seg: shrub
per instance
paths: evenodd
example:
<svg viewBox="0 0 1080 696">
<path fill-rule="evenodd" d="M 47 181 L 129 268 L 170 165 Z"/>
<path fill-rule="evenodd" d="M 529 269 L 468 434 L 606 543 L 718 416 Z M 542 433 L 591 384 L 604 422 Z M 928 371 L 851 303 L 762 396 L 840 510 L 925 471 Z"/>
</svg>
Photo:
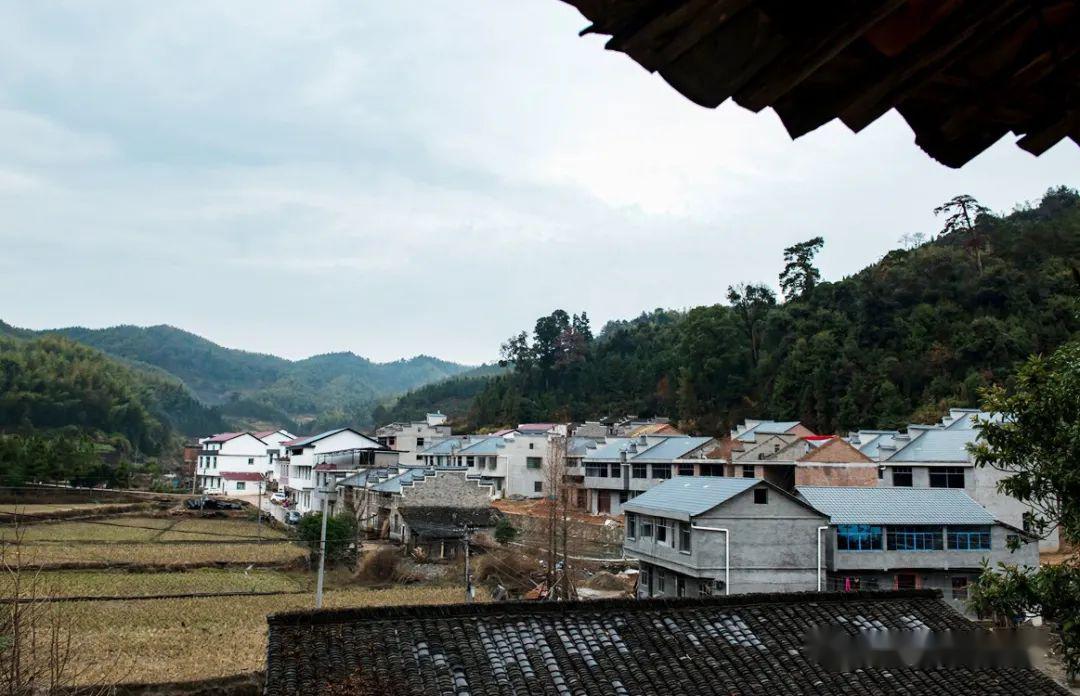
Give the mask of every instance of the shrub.
<svg viewBox="0 0 1080 696">
<path fill-rule="evenodd" d="M 330 562 L 346 560 L 351 555 L 357 532 L 355 518 L 347 512 L 343 512 L 327 520 L 326 545 L 326 559 Z M 314 513 L 302 517 L 297 530 L 300 544 L 304 545 L 309 550 L 313 562 L 317 561 L 321 535 L 322 513 Z"/>
<path fill-rule="evenodd" d="M 519 530 L 515 528 L 507 517 L 501 517 L 496 525 L 494 533 L 495 540 L 500 544 L 505 545 L 516 540 L 519 534 Z"/>
<path fill-rule="evenodd" d="M 356 574 L 356 579 L 362 582 L 377 584 L 383 584 L 395 581 L 399 576 L 398 568 L 401 558 L 397 549 L 386 547 L 365 555 L 362 559 Z"/>
</svg>

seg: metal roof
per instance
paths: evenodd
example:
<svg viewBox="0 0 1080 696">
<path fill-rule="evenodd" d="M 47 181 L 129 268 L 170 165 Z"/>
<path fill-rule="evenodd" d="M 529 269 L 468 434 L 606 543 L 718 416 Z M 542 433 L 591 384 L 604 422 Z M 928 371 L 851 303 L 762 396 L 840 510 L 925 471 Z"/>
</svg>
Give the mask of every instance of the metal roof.
<svg viewBox="0 0 1080 696">
<path fill-rule="evenodd" d="M 466 455 L 487 455 L 498 454 L 499 451 L 505 444 L 502 437 L 487 437 L 460 450 L 457 454 Z"/>
<path fill-rule="evenodd" d="M 741 432 L 736 435 L 735 439 L 744 442 L 755 442 L 757 433 L 772 435 L 785 433 L 789 430 L 799 425 L 800 421 L 787 421 L 783 422 L 771 421 L 761 421 Z"/>
<path fill-rule="evenodd" d="M 407 469 L 402 473 L 394 477 L 373 486 L 371 490 L 384 493 L 400 493 L 403 485 L 409 485 L 435 473 L 434 469 L 417 467 Z"/>
<path fill-rule="evenodd" d="M 449 454 L 453 451 L 462 449 L 462 447 L 467 445 L 467 439 L 457 437 L 453 437 L 441 440 L 417 453 L 418 456 L 427 455 L 440 455 Z M 463 439 L 465 441 L 463 446 Z"/>
<path fill-rule="evenodd" d="M 712 437 L 693 437 L 673 436 L 664 438 L 659 442 L 644 450 L 639 450 L 638 454 L 632 457 L 633 461 L 668 461 L 681 458 L 696 449 L 712 441 Z"/>
<path fill-rule="evenodd" d="M 379 467 L 375 468 L 364 469 L 341 480 L 335 485 L 361 488 L 366 487 L 368 483 L 380 481 L 397 475 L 398 471 L 397 467 Z"/>
<path fill-rule="evenodd" d="M 597 443 L 597 447 L 586 452 L 583 457 L 583 461 L 598 460 L 617 460 L 621 459 L 621 453 L 636 439 L 619 437 L 609 437 L 604 442 Z"/>
<path fill-rule="evenodd" d="M 966 463 L 970 461 L 966 446 L 978 439 L 979 431 L 964 428 L 963 430 L 926 430 L 902 446 L 886 459 L 890 462 L 945 462 Z"/>
<path fill-rule="evenodd" d="M 796 492 L 811 505 L 829 516 L 833 524 L 923 525 L 928 524 L 987 525 L 996 522 L 993 516 L 961 489 L 866 487 L 797 487 Z"/>
<path fill-rule="evenodd" d="M 574 436 L 567 439 L 567 456 L 584 456 L 591 447 L 595 447 L 599 442 L 598 438 L 593 438 L 582 436 Z"/>
<path fill-rule="evenodd" d="M 622 505 L 623 511 L 676 517 L 684 520 L 700 515 L 755 486 L 763 483 L 761 479 L 726 477 L 678 477 L 666 481 L 646 491 Z"/>
<path fill-rule="evenodd" d="M 859 451 L 868 457 L 876 460 L 881 454 L 881 450 L 882 446 L 890 447 L 895 445 L 895 436 L 899 434 L 897 431 L 858 431 L 859 443 L 856 447 Z"/>
<path fill-rule="evenodd" d="M 319 440 L 347 431 L 352 433 L 371 442 L 376 446 L 382 446 L 378 442 L 349 427 L 344 427 L 326 431 L 312 436 L 302 437 L 282 443 L 282 446 L 289 448 L 298 448 L 305 447 Z"/>
</svg>

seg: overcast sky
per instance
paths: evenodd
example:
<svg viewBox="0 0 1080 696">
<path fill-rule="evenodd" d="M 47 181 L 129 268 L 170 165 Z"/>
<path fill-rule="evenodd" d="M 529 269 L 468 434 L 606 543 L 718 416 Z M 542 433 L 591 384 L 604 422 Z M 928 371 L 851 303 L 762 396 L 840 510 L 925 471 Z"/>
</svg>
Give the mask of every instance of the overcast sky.
<svg viewBox="0 0 1080 696">
<path fill-rule="evenodd" d="M 586 20 L 559 0 L 423 0 L 419 2 L 251 1 L 11 2 L 0 6 L 0 319 L 30 328 L 168 323 L 226 345 L 293 357 L 346 349 L 381 361 L 422 353 L 470 363 L 494 359 L 501 341 L 556 307 L 589 313 L 595 325 L 657 307 L 682 308 L 721 301 L 726 285 L 743 281 L 776 282 L 783 246 L 815 236 L 826 238 L 819 264 L 826 279 L 838 279 L 881 257 L 906 232 L 935 230 L 932 207 L 956 193 L 971 193 L 998 212 L 1039 197 L 1051 184 L 1080 185 L 1080 148 L 1065 141 L 1037 160 L 1006 139 L 959 171 L 940 166 L 918 150 L 904 121 L 892 113 L 856 136 L 835 122 L 793 143 L 771 110 L 754 115 L 729 103 L 716 111 L 698 108 L 622 54 L 606 52 L 601 37 L 577 37 Z"/>
</svg>

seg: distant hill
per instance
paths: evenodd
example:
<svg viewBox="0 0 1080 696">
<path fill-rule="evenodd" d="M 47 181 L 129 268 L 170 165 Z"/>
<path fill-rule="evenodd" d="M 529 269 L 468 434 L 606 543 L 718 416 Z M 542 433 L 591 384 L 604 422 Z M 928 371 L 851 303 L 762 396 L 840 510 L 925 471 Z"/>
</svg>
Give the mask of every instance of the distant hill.
<svg viewBox="0 0 1080 696">
<path fill-rule="evenodd" d="M 100 350 L 136 368 L 155 369 L 175 378 L 207 405 L 217 406 L 227 418 L 241 425 L 278 423 L 304 431 L 304 424 L 329 413 L 346 413 L 354 425 L 371 425 L 371 410 L 379 401 L 432 382 L 456 375 L 473 368 L 423 355 L 387 363 L 377 363 L 348 352 L 319 355 L 295 361 L 269 355 L 222 347 L 197 335 L 166 325 L 143 327 L 126 325 L 102 329 L 71 327 L 35 332 L 2 324 L 0 333 L 24 337 L 58 335 Z"/>
<path fill-rule="evenodd" d="M 375 408 L 373 415 L 373 421 L 380 424 L 418 420 L 422 420 L 426 414 L 437 411 L 448 415 L 455 424 L 463 426 L 473 401 L 486 387 L 490 378 L 507 373 L 509 369 L 495 365 L 482 365 L 453 377 L 422 386 Z"/>
<path fill-rule="evenodd" d="M 0 328 L 0 432 L 56 431 L 73 429 L 100 439 L 121 438 L 125 447 L 156 455 L 173 444 L 173 437 L 221 430 L 226 426 L 219 412 L 197 401 L 179 381 L 156 372 L 137 369 L 110 358 L 101 352 L 59 336 L 34 337 L 31 332 L 21 332 L 3 324 Z"/>
<path fill-rule="evenodd" d="M 583 315 L 572 319 L 562 310 L 537 320 L 534 333 L 511 337 L 519 357 L 511 372 L 475 383 L 451 382 L 423 387 L 402 398 L 387 415 L 415 414 L 420 407 L 456 397 L 444 411 L 476 428 L 546 420 L 580 420 L 614 414 L 669 415 L 691 430 L 719 434 L 744 417 L 800 419 L 823 434 L 858 427 L 899 427 L 911 422 L 934 422 L 951 406 L 976 406 L 982 387 L 1009 382 L 1018 363 L 1034 353 L 1047 353 L 1080 333 L 1080 194 L 1065 187 L 1049 191 L 1037 205 L 1021 205 L 1007 215 L 984 214 L 973 227 L 890 252 L 857 274 L 835 282 L 819 282 L 795 299 L 780 303 L 767 292 L 751 301 L 696 307 L 687 311 L 655 310 L 628 321 L 611 322 L 594 338 Z M 718 280 L 717 301 L 725 295 Z"/>
</svg>

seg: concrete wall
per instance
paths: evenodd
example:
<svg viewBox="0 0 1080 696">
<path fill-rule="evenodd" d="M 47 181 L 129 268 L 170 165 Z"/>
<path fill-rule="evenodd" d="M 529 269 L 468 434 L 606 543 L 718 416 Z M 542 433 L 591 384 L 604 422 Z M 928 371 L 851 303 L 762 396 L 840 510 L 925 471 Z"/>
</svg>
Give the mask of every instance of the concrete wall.
<svg viewBox="0 0 1080 696">
<path fill-rule="evenodd" d="M 484 508 L 490 506 L 492 498 L 491 487 L 482 485 L 477 480 L 467 480 L 465 471 L 437 471 L 434 476 L 425 478 L 411 486 L 404 486 L 400 497 L 402 506 L 437 506 L 441 507 Z"/>
<path fill-rule="evenodd" d="M 1025 544 L 1014 553 L 1007 548 L 1007 537 L 1016 533 L 1000 525 L 994 525 L 991 531 L 991 549 L 987 551 L 959 551 L 955 550 L 927 551 L 841 551 L 836 548 L 836 527 L 828 531 L 828 568 L 833 572 L 873 570 L 886 571 L 900 569 L 968 569 L 977 570 L 985 558 L 994 567 L 1000 562 L 1037 567 L 1039 562 L 1038 547 L 1036 543 Z"/>
<path fill-rule="evenodd" d="M 817 549 L 817 528 L 827 524 L 827 518 L 792 500 L 778 491 L 769 488 L 767 504 L 755 504 L 752 489 L 692 520 L 694 525 L 729 529 L 730 555 L 730 593 L 800 591 L 817 589 L 818 568 Z M 723 580 L 725 572 L 725 534 L 721 532 L 691 529 L 691 554 L 683 553 L 674 546 L 666 546 L 650 539 L 640 537 L 640 515 L 638 538 L 624 542 L 626 554 L 645 562 L 693 577 Z"/>
</svg>

